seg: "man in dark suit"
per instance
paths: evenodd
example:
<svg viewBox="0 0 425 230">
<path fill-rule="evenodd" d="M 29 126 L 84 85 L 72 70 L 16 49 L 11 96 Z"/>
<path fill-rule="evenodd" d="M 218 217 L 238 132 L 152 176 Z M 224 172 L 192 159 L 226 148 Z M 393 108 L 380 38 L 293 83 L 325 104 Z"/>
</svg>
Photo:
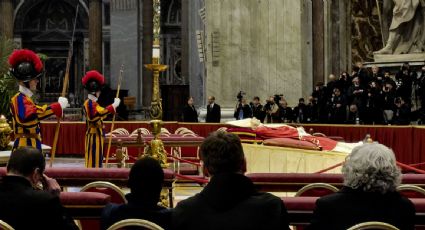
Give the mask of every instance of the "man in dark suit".
<svg viewBox="0 0 425 230">
<path fill-rule="evenodd" d="M 265 115 L 266 117 L 265 111 L 263 105 L 261 105 L 260 100 L 261 99 L 257 96 L 255 96 L 252 101 L 251 105 L 253 116 L 254 117 L 258 119 L 262 123 L 264 123 Z"/>
<path fill-rule="evenodd" d="M 215 97 L 213 96 L 209 96 L 208 99 L 207 111 L 206 120 L 207 123 L 220 123 L 221 117 L 221 109 L 219 105 L 215 103 Z"/>
<path fill-rule="evenodd" d="M 131 193 L 126 195 L 128 202 L 127 204 L 110 204 L 105 207 L 102 214 L 102 229 L 106 229 L 118 221 L 131 218 L 144 219 L 155 223 L 165 229 L 169 229 L 171 222 L 171 210 L 158 205 L 160 199 L 160 195 L 164 178 L 164 174 L 159 162 L 153 158 L 149 157 L 143 157 L 137 161 L 132 167 L 130 171 L 128 183 Z"/>
<path fill-rule="evenodd" d="M 316 203 L 312 221 L 308 229 L 327 229 L 338 230 L 347 229 L 352 226 L 363 222 L 374 221 L 386 222 L 393 225 L 402 230 L 414 230 L 415 208 L 412 202 L 408 199 L 400 195 L 396 190 L 401 180 L 401 170 L 397 167 L 394 152 L 381 144 L 374 143 L 362 145 L 353 149 L 352 153 L 348 156 L 343 166 L 342 171 L 344 179 L 344 186 L 339 192 L 319 198 Z"/>
<path fill-rule="evenodd" d="M 270 230 L 277 229 L 281 230 L 288 229 L 287 211 L 284 204 L 280 198 L 270 194 L 257 192 L 253 183 L 248 178 L 243 175 L 246 170 L 246 163 L 240 139 L 234 134 L 222 132 L 215 132 L 205 139 L 201 146 L 200 152 L 203 163 L 203 168 L 205 175 L 211 176 L 210 182 L 206 186 L 199 194 L 179 202 L 173 213 L 173 229 L 178 230 L 196 230 L 200 229 L 217 230 L 232 230 L 237 229 L 252 230 L 265 229 Z"/>
<path fill-rule="evenodd" d="M 193 97 L 189 97 L 186 104 L 183 109 L 182 120 L 184 122 L 198 122 L 198 115 L 196 110 L 193 104 L 194 102 Z"/>
<path fill-rule="evenodd" d="M 67 217 L 61 204 L 59 199 L 60 187 L 54 179 L 50 178 L 43 174 L 45 167 L 45 160 L 40 150 L 31 147 L 17 148 L 11 155 L 7 167 L 7 175 L 1 178 L 0 189 L 0 219 L 12 226 L 15 230 L 24 229 L 78 229 L 72 219 Z M 35 189 L 43 180 L 43 186 L 45 191 Z"/>
</svg>

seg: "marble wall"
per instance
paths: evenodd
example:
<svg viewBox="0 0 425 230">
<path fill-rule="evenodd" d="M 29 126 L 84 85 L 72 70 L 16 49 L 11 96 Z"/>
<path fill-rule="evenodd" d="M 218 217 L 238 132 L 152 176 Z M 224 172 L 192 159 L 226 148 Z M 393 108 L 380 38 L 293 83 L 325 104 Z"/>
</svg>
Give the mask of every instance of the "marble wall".
<svg viewBox="0 0 425 230">
<path fill-rule="evenodd" d="M 295 105 L 300 97 L 307 97 L 311 92 L 312 87 L 311 64 L 311 57 L 309 37 L 309 30 L 303 29 L 308 23 L 310 12 L 306 9 L 308 1 L 278 0 L 207 0 L 206 5 L 206 41 L 207 47 L 206 64 L 207 72 L 205 86 L 205 92 L 207 96 L 212 95 L 216 96 L 216 102 L 224 107 L 231 108 L 235 106 L 237 93 L 241 90 L 246 92 L 248 99 L 258 95 L 263 101 L 268 95 L 283 94 L 290 105 Z"/>
<path fill-rule="evenodd" d="M 122 64 L 124 64 L 124 75 L 121 89 L 125 90 L 129 90 L 129 96 L 137 96 L 138 91 L 142 88 L 138 83 L 138 68 L 139 68 L 137 52 L 138 52 L 137 39 L 137 0 L 112 0 L 111 3 L 111 71 L 111 79 L 110 80 L 111 88 L 116 88 L 118 82 L 119 72 Z"/>
</svg>

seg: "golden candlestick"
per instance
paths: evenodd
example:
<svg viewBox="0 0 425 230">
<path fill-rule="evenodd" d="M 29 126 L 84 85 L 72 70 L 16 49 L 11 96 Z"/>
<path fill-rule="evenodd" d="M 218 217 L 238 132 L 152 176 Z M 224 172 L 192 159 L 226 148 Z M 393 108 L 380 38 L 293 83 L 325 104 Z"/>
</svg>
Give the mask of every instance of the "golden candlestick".
<svg viewBox="0 0 425 230">
<path fill-rule="evenodd" d="M 164 145 L 162 141 L 159 137 L 161 133 L 162 124 L 162 120 L 151 120 L 150 125 L 152 129 L 152 133 L 154 137 L 150 142 L 150 143 L 145 149 L 144 154 L 148 155 L 157 160 L 158 160 L 163 168 L 167 168 L 169 165 L 167 162 L 167 153 L 164 147 Z"/>
<path fill-rule="evenodd" d="M 151 106 L 150 115 L 151 119 L 158 120 L 162 120 L 162 114 L 163 116 L 162 107 L 162 100 L 160 94 L 159 78 L 160 72 L 161 72 L 165 71 L 168 67 L 167 65 L 163 65 L 156 63 L 152 63 L 154 64 L 146 64 L 145 67 L 150 70 L 153 71 L 153 88 Z"/>
<path fill-rule="evenodd" d="M 4 115 L 1 115 L 0 118 L 0 151 L 8 149 L 10 140 L 10 135 L 12 131 L 12 130 L 7 121 Z"/>
</svg>

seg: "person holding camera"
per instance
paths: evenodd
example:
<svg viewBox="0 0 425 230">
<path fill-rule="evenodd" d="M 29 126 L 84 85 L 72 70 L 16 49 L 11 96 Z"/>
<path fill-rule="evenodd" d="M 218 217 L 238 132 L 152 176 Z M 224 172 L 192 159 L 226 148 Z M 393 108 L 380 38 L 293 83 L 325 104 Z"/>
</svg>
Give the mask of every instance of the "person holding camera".
<svg viewBox="0 0 425 230">
<path fill-rule="evenodd" d="M 411 103 L 412 89 L 413 80 L 417 80 L 417 76 L 416 72 L 411 70 L 409 65 L 408 63 L 404 63 L 400 71 L 396 74 L 395 79 L 396 77 L 396 84 L 397 88 L 396 89 L 397 97 L 402 97 L 405 102 L 405 103 L 410 105 Z"/>
<path fill-rule="evenodd" d="M 383 109 L 384 120 L 385 124 L 390 124 L 392 120 L 393 116 L 393 112 L 394 106 L 395 108 L 394 102 L 396 95 L 395 88 L 394 90 L 393 85 L 391 82 L 387 82 L 383 87 L 381 94 Z"/>
<path fill-rule="evenodd" d="M 235 108 L 234 114 L 234 118 L 237 120 L 241 120 L 247 118 L 251 118 L 252 116 L 252 112 L 251 108 L 247 103 L 245 98 L 241 98 L 238 102 Z"/>
</svg>

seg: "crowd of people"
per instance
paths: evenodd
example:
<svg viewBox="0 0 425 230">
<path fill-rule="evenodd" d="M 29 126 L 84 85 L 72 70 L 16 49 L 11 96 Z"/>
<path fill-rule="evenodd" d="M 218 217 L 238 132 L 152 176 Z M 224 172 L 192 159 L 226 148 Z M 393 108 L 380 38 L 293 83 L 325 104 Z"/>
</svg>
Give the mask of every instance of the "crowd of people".
<svg viewBox="0 0 425 230">
<path fill-rule="evenodd" d="M 419 124 L 425 123 L 425 66 L 420 69 L 414 69 L 407 63 L 403 64 L 400 69 L 394 76 L 387 70 L 382 70 L 378 67 L 364 68 L 361 63 L 356 63 L 351 74 L 344 71 L 338 77 L 333 74 L 329 75 L 326 83 L 317 83 L 308 99 L 300 98 L 297 105 L 292 108 L 288 104 L 283 95 L 274 95 L 267 98 L 265 104 L 261 104 L 260 98 L 256 96 L 249 103 L 240 91 L 238 95 L 238 101 L 234 111 L 234 116 L 236 120 L 254 117 L 265 123 L 323 123 L 346 124 L 380 124 L 407 125 L 416 120 Z M 193 122 L 198 122 L 198 117 L 193 102 L 193 98 L 190 98 L 188 104 L 184 109 L 182 121 Z M 207 108 L 207 117 L 210 113 L 210 105 L 215 103 L 210 96 Z M 212 122 L 210 118 L 206 122 Z M 218 106 L 215 111 L 219 110 Z"/>
<path fill-rule="evenodd" d="M 246 168 L 246 162 L 240 139 L 235 134 L 218 131 L 207 137 L 200 147 L 200 156 L 204 173 L 211 179 L 200 193 L 179 202 L 173 210 L 158 205 L 164 178 L 164 173 L 158 161 L 148 156 L 142 157 L 132 167 L 129 174 L 128 185 L 130 192 L 126 196 L 128 203 L 122 204 L 109 204 L 103 210 L 101 219 L 102 229 L 106 229 L 114 223 L 126 219 L 143 219 L 153 222 L 165 229 L 185 230 L 200 229 L 222 230 L 227 229 L 289 229 L 290 217 L 283 201 L 278 197 L 268 193 L 259 192 L 250 179 L 244 175 Z M 388 148 L 378 143 L 368 143 L 357 147 L 349 154 L 342 168 L 344 181 L 342 189 L 335 193 L 317 199 L 312 219 L 308 229 L 346 229 L 361 222 L 372 221 L 386 222 L 404 230 L 414 229 L 415 205 L 407 198 L 402 196 L 396 189 L 401 183 L 401 172 L 396 163 L 394 153 Z M 40 150 L 31 147 L 17 148 L 11 155 L 7 168 L 7 175 L 0 180 L 0 219 L 10 224 L 16 229 L 79 229 L 59 202 L 60 187 L 54 179 L 48 177 L 44 174 L 45 160 Z M 39 182 L 44 182 L 43 190 L 38 189 Z"/>
<path fill-rule="evenodd" d="M 410 67 L 408 63 L 404 63 L 393 79 L 389 71 L 381 71 L 379 67 L 373 66 L 369 69 L 364 68 L 360 62 L 354 67 L 351 75 L 344 71 L 338 78 L 334 75 L 329 76 L 327 84 L 320 83 L 316 84 L 307 106 L 307 111 L 313 113 L 311 120 L 318 123 L 337 123 L 360 124 L 384 124 L 407 125 L 416 120 L 421 124 L 424 120 L 425 86 L 425 69 L 423 66 L 419 73 Z"/>
</svg>

